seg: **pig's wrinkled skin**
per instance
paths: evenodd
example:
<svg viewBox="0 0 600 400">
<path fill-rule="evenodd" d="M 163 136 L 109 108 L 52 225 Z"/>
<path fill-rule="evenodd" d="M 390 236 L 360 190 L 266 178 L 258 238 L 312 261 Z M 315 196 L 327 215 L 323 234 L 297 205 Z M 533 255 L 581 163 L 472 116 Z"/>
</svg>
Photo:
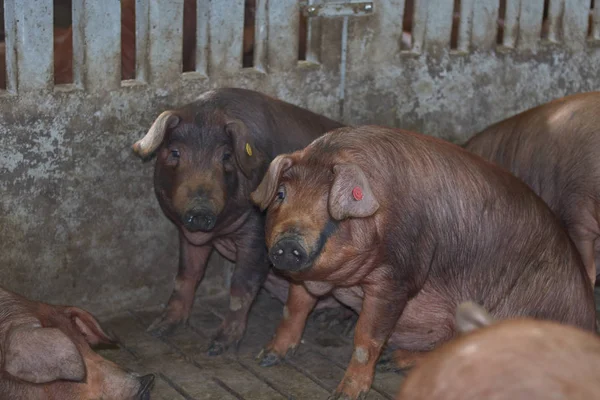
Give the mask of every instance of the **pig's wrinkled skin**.
<svg viewBox="0 0 600 400">
<path fill-rule="evenodd" d="M 21 400 L 149 400 L 154 376 L 137 377 L 97 354 L 89 347 L 103 343 L 114 344 L 116 340 L 105 332 L 95 318 L 88 312 L 76 307 L 56 306 L 30 300 L 0 287 L 0 399 Z"/>
<path fill-rule="evenodd" d="M 541 197 L 560 218 L 582 256 L 591 284 L 595 285 L 598 262 L 600 258 L 600 155 L 600 126 L 597 121 L 600 114 L 600 92 L 590 92 L 568 96 L 529 110 L 495 124 L 475 135 L 463 145 L 466 149 L 507 169 L 526 183 Z"/>
<path fill-rule="evenodd" d="M 133 148 L 140 157 L 147 157 L 156 151 L 154 182 L 155 192 L 163 212 L 179 228 L 180 248 L 180 261 L 174 289 L 165 312 L 148 329 L 155 335 L 168 334 L 181 323 L 187 323 L 197 287 L 203 276 L 207 261 L 213 248 L 226 258 L 237 263 L 231 279 L 229 310 L 208 351 L 211 356 L 221 354 L 232 345 L 238 346 L 245 330 L 249 308 L 270 270 L 264 239 L 264 215 L 249 201 L 249 196 L 259 183 L 270 162 L 277 154 L 293 151 L 303 147 L 324 132 L 342 126 L 339 123 L 301 108 L 254 91 L 234 88 L 223 88 L 205 93 L 197 100 L 179 109 L 161 113 L 145 137 L 134 144 Z M 326 299 L 331 305 L 340 306 L 334 299 Z"/>
<path fill-rule="evenodd" d="M 267 208 L 266 241 L 274 267 L 287 273 L 296 283 L 292 284 L 284 316 L 265 352 L 269 357 L 281 357 L 299 345 L 308 312 L 314 304 L 315 296 L 330 293 L 360 314 L 355 330 L 353 355 L 345 374 L 332 398 L 363 399 L 370 388 L 376 363 L 387 339 L 399 367 L 410 366 L 426 353 L 455 335 L 454 312 L 456 305 L 469 299 L 481 303 L 495 317 L 527 316 L 558 321 L 593 331 L 595 326 L 594 300 L 580 256 L 556 217 L 544 202 L 523 183 L 508 172 L 455 145 L 436 138 L 391 128 L 366 126 L 338 129 L 319 138 L 301 151 L 276 157 L 251 199 L 263 209 Z"/>
<path fill-rule="evenodd" d="M 600 391 L 600 339 L 595 334 L 569 326 L 553 322 L 522 318 L 509 319 L 496 322 L 480 307 L 472 303 L 464 303 L 459 306 L 457 312 L 457 326 L 463 335 L 445 344 L 422 359 L 418 367 L 409 372 L 398 393 L 397 400 L 567 400 L 585 400 L 597 398 Z"/>
</svg>

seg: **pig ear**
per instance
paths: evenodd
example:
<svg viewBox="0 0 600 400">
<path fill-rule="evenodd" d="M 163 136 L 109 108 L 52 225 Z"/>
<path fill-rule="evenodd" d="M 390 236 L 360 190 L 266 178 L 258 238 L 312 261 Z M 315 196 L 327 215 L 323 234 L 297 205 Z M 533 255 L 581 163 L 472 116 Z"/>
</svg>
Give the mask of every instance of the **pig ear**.
<svg viewBox="0 0 600 400">
<path fill-rule="evenodd" d="M 84 361 L 73 341 L 58 328 L 42 328 L 39 324 L 16 327 L 10 331 L 5 343 L 4 368 L 10 375 L 25 381 L 38 384 L 57 380 L 84 381 L 86 374 L 86 370 Z"/>
<path fill-rule="evenodd" d="M 90 346 L 94 346 L 101 343 L 108 344 L 114 344 L 118 341 L 113 336 L 105 331 L 101 326 L 98 320 L 90 313 L 78 307 L 67 307 L 65 310 L 68 316 L 73 322 L 77 328 L 83 335 Z"/>
<path fill-rule="evenodd" d="M 464 334 L 489 325 L 493 323 L 493 319 L 489 313 L 482 307 L 473 302 L 467 301 L 458 305 L 456 312 L 456 325 L 459 332 Z"/>
<path fill-rule="evenodd" d="M 263 211 L 267 208 L 275 196 L 282 174 L 293 165 L 293 161 L 291 157 L 284 154 L 276 157 L 270 164 L 267 172 L 258 186 L 255 191 L 251 193 L 250 197 L 253 202 Z"/>
<path fill-rule="evenodd" d="M 333 171 L 335 176 L 329 195 L 328 205 L 330 214 L 335 220 L 342 220 L 348 217 L 363 218 L 373 215 L 379 208 L 379 204 L 370 187 L 368 179 L 360 167 L 354 164 L 338 164 L 333 167 Z"/>
<path fill-rule="evenodd" d="M 168 110 L 161 113 L 156 119 L 145 136 L 140 140 L 135 143 L 132 147 L 134 151 L 140 158 L 144 158 L 154 153 L 154 152 L 161 144 L 168 130 L 175 128 L 180 122 L 181 118 L 174 111 Z"/>
<path fill-rule="evenodd" d="M 252 177 L 252 171 L 259 167 L 262 163 L 262 159 L 258 151 L 255 146 L 255 143 L 252 137 L 249 133 L 247 126 L 240 120 L 235 119 L 228 122 L 226 126 L 226 130 L 232 139 L 236 160 L 243 174 L 249 179 Z"/>
</svg>

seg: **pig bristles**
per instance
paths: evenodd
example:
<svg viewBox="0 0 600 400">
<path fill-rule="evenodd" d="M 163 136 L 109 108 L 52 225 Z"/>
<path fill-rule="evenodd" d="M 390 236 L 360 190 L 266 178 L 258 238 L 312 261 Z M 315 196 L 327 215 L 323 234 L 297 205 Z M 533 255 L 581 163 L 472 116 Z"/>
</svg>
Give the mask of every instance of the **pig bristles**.
<svg viewBox="0 0 600 400">
<path fill-rule="evenodd" d="M 177 124 L 178 118 L 171 109 L 162 112 L 156 119 L 145 136 L 140 140 L 135 143 L 132 147 L 134 151 L 139 157 L 144 158 L 153 153 L 160 145 L 168 128 L 172 128 Z"/>
</svg>

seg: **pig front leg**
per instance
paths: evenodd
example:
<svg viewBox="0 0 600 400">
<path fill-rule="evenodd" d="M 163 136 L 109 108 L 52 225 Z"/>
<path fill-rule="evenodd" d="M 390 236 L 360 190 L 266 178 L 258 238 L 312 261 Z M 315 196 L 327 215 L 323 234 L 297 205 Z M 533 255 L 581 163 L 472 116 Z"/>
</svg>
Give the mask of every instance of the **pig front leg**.
<svg viewBox="0 0 600 400">
<path fill-rule="evenodd" d="M 407 302 L 406 296 L 390 287 L 386 287 L 385 281 L 380 280 L 376 283 L 363 285 L 364 294 L 363 305 L 355 330 L 353 354 L 344 376 L 334 393 L 329 398 L 330 400 L 345 399 L 365 399 L 373 381 L 375 370 L 375 366 L 387 339 L 392 332 Z"/>
<path fill-rule="evenodd" d="M 264 236 L 252 238 L 249 243 L 246 237 L 246 243 L 236 243 L 237 253 L 237 262 L 231 278 L 229 309 L 217 333 L 214 337 L 208 350 L 208 356 L 220 355 L 232 345 L 237 348 L 245 332 L 249 310 L 256 296 L 267 277 L 270 266 L 264 243 Z"/>
<path fill-rule="evenodd" d="M 187 323 L 192 307 L 197 286 L 204 274 L 207 262 L 213 247 L 210 245 L 200 246 L 196 246 L 188 242 L 181 232 L 179 235 L 180 249 L 179 266 L 173 291 L 170 297 L 165 311 L 148 327 L 147 331 L 154 336 L 170 335 L 179 325 Z"/>
<path fill-rule="evenodd" d="M 294 352 L 299 344 L 305 327 L 308 316 L 317 302 L 317 298 L 310 294 L 303 284 L 291 282 L 289 288 L 289 292 L 287 301 L 283 311 L 283 318 L 277 328 L 275 336 L 267 346 L 261 351 L 257 357 L 261 366 L 271 366 L 277 364 L 281 359 Z"/>
</svg>

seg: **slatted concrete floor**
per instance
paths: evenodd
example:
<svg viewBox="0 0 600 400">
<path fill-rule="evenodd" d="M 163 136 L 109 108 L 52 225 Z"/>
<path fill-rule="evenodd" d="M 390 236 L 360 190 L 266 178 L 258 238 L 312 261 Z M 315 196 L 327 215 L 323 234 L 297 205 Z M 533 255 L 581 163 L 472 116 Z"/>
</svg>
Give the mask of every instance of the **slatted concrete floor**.
<svg viewBox="0 0 600 400">
<path fill-rule="evenodd" d="M 105 349 L 100 352 L 103 356 L 139 373 L 154 373 L 157 378 L 151 399 L 178 400 L 222 399 L 326 399 L 329 393 L 334 390 L 341 379 L 352 352 L 352 334 L 344 335 L 344 326 L 324 327 L 322 322 L 312 317 L 304 333 L 304 342 L 293 357 L 281 364 L 267 368 L 259 366 L 254 358 L 273 335 L 282 311 L 282 304 L 262 291 L 250 312 L 249 325 L 237 356 L 231 352 L 221 356 L 209 357 L 206 353 L 211 335 L 218 327 L 227 305 L 227 299 L 197 299 L 189 328 L 180 329 L 174 334 L 160 340 L 144 332 L 146 328 L 158 314 L 159 310 L 128 311 L 104 321 L 104 325 L 120 337 L 122 344 L 118 349 Z M 402 380 L 402 375 L 392 372 L 376 373 L 374 385 L 367 398 L 371 400 L 393 399 Z"/>
</svg>

